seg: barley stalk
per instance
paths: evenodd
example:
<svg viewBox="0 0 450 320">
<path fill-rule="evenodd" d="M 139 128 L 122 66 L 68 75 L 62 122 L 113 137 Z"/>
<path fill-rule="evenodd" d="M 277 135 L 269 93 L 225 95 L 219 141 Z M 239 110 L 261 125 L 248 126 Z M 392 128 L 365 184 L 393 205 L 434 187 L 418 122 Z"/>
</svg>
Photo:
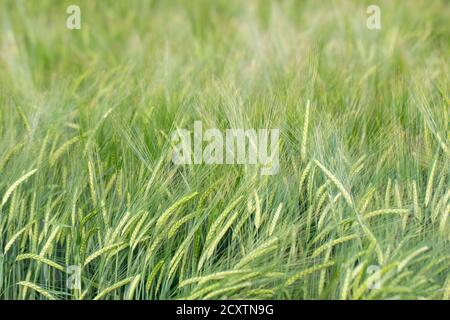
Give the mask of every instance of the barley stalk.
<svg viewBox="0 0 450 320">
<path fill-rule="evenodd" d="M 75 137 L 68 140 L 50 156 L 50 165 L 53 166 L 61 156 L 65 153 L 68 148 L 79 141 L 79 137 Z"/>
<path fill-rule="evenodd" d="M 307 142 L 308 130 L 309 121 L 310 105 L 310 101 L 308 98 L 305 111 L 305 115 L 303 128 L 302 135 L 301 154 L 301 158 L 304 159 L 306 159 Z"/>
<path fill-rule="evenodd" d="M 24 143 L 20 143 L 18 144 L 17 144 L 8 151 L 3 158 L 3 159 L 0 160 L 0 170 L 3 170 L 4 167 L 7 163 L 14 155 L 18 153 L 21 148 L 26 144 Z"/>
<path fill-rule="evenodd" d="M 186 223 L 197 216 L 197 212 L 193 212 L 193 213 L 187 215 L 182 218 L 169 229 L 167 237 L 170 239 L 175 236 L 175 235 L 180 228 Z"/>
<path fill-rule="evenodd" d="M 390 178 L 389 177 L 388 181 L 385 194 L 385 202 L 384 206 L 388 208 L 390 205 L 391 192 L 392 182 Z"/>
<path fill-rule="evenodd" d="M 330 267 L 334 265 L 336 263 L 333 261 L 329 261 L 324 263 L 323 263 L 306 269 L 299 272 L 287 279 L 284 286 L 289 286 L 291 285 L 295 282 L 305 277 L 322 269 Z"/>
<path fill-rule="evenodd" d="M 208 275 L 195 277 L 187 279 L 181 282 L 180 283 L 178 287 L 181 288 L 187 285 L 193 284 L 194 283 L 198 283 L 202 284 L 208 282 L 208 281 L 217 280 L 229 277 L 235 275 L 243 274 L 247 273 L 251 271 L 250 269 L 242 269 L 240 270 L 231 270 L 218 272 L 211 274 Z"/>
<path fill-rule="evenodd" d="M 19 261 L 28 259 L 36 261 L 40 263 L 42 263 L 52 267 L 58 270 L 65 272 L 65 268 L 59 264 L 43 257 L 39 255 L 28 253 L 26 254 L 21 254 L 17 256 L 15 260 L 16 262 Z"/>
<path fill-rule="evenodd" d="M 265 255 L 267 253 L 277 249 L 277 246 L 278 238 L 276 237 L 273 238 L 266 241 L 254 250 L 251 253 L 244 257 L 236 264 L 235 269 L 238 269 L 242 267 L 261 256 Z"/>
<path fill-rule="evenodd" d="M 191 194 L 182 198 L 176 202 L 162 213 L 160 217 L 158 219 L 156 223 L 156 227 L 159 228 L 167 222 L 167 221 L 174 212 L 186 203 L 188 202 L 199 194 L 198 192 L 195 192 Z"/>
<path fill-rule="evenodd" d="M 221 229 L 215 237 L 211 239 L 211 241 L 209 245 L 200 258 L 197 270 L 201 269 L 205 261 L 209 259 L 211 257 L 215 250 L 219 242 L 234 222 L 238 216 L 240 211 L 236 211 L 229 219 L 222 229 Z"/>
<path fill-rule="evenodd" d="M 364 218 L 370 218 L 384 215 L 391 214 L 398 214 L 402 215 L 404 214 L 408 214 L 409 210 L 407 209 L 379 209 L 381 210 L 376 210 L 369 212 L 364 215 Z"/>
<path fill-rule="evenodd" d="M 98 294 L 92 299 L 94 300 L 99 300 L 111 292 L 117 289 L 126 285 L 134 280 L 134 279 L 140 275 L 137 276 L 133 276 L 120 281 L 109 287 L 105 289 Z"/>
<path fill-rule="evenodd" d="M 351 271 L 352 270 L 348 269 L 345 274 L 344 278 L 344 282 L 341 289 L 340 299 L 342 300 L 346 300 L 348 296 L 350 287 L 351 277 Z"/>
<path fill-rule="evenodd" d="M 137 223 L 131 235 L 130 240 L 131 247 L 133 248 L 137 245 L 136 240 L 138 236 L 138 234 L 141 230 L 141 229 L 149 214 L 149 213 L 147 210 L 146 212 L 142 214 L 142 216 Z"/>
<path fill-rule="evenodd" d="M 433 163 L 431 171 L 429 176 L 427 185 L 426 190 L 425 198 L 424 202 L 426 208 L 427 207 L 430 201 L 433 187 L 433 182 L 435 174 L 437 159 L 435 159 L 434 163 Z"/>
<path fill-rule="evenodd" d="M 353 295 L 352 299 L 359 300 L 365 293 L 368 289 L 369 288 L 369 284 L 373 283 L 376 281 L 381 281 L 382 277 L 388 272 L 395 268 L 398 265 L 394 264 L 390 264 L 384 267 L 383 267 L 379 270 L 368 277 L 363 283 L 363 284 L 358 287 Z"/>
<path fill-rule="evenodd" d="M 299 191 L 301 191 L 305 182 L 307 177 L 308 177 L 312 167 L 312 163 L 310 160 L 307 165 L 303 171 L 301 177 L 300 175 L 299 186 Z"/>
<path fill-rule="evenodd" d="M 374 188 L 370 188 L 368 192 L 366 194 L 362 199 L 361 201 L 361 205 L 359 211 L 361 212 L 365 212 L 367 209 L 369 205 L 375 191 L 375 189 Z"/>
<path fill-rule="evenodd" d="M 131 283 L 128 289 L 128 292 L 126 297 L 125 300 L 132 300 L 134 296 L 136 288 L 138 285 L 141 278 L 141 276 L 140 274 L 136 276 Z"/>
<path fill-rule="evenodd" d="M 345 188 L 341 182 L 324 166 L 318 161 L 314 160 L 315 163 L 335 185 L 341 192 L 348 205 L 353 208 L 353 202 L 352 198 L 350 194 Z"/>
<path fill-rule="evenodd" d="M 420 248 L 409 255 L 398 264 L 398 270 L 399 272 L 413 259 L 417 256 L 429 250 L 430 249 L 426 246 L 425 246 L 421 248 Z"/>
<path fill-rule="evenodd" d="M 412 184 L 413 203 L 414 205 L 414 213 L 417 220 L 422 221 L 422 214 L 419 205 L 418 197 L 418 193 L 417 188 L 416 181 L 413 181 Z"/>
<path fill-rule="evenodd" d="M 280 203 L 275 213 L 271 223 L 269 229 L 268 233 L 269 237 L 272 236 L 272 235 L 274 231 L 281 213 L 283 207 L 283 203 Z"/>
<path fill-rule="evenodd" d="M 33 222 L 22 228 L 14 234 L 11 238 L 6 244 L 4 248 L 4 254 L 6 255 L 18 237 L 24 233 L 34 222 Z"/>
<path fill-rule="evenodd" d="M 210 227 L 205 240 L 205 243 L 209 243 L 213 236 L 216 234 L 217 230 L 229 214 L 236 206 L 241 200 L 243 196 L 241 196 L 236 199 L 224 209 L 225 210 L 221 213 Z"/>
<path fill-rule="evenodd" d="M 250 286 L 253 284 L 250 282 L 244 282 L 244 283 L 232 286 L 227 287 L 213 291 L 208 294 L 204 297 L 204 300 L 208 300 L 221 295 L 228 292 L 238 291 L 239 290 Z"/>
<path fill-rule="evenodd" d="M 447 222 L 447 220 L 450 214 L 450 204 L 443 210 L 441 220 L 440 218 L 439 229 L 440 234 L 444 236 L 445 234 L 445 230 Z"/>
<path fill-rule="evenodd" d="M 45 297 L 50 300 L 57 300 L 54 296 L 47 291 L 41 287 L 35 284 L 28 281 L 21 281 L 17 284 L 29 288 L 39 293 Z"/>
<path fill-rule="evenodd" d="M 95 182 L 94 169 L 93 165 L 91 161 L 88 161 L 88 172 L 89 180 L 88 178 L 89 184 L 89 188 L 91 196 L 91 199 L 94 207 L 97 207 L 97 199 L 95 187 Z"/>
<path fill-rule="evenodd" d="M 443 296 L 442 299 L 445 300 L 450 300 L 450 277 L 447 277 L 447 279 L 444 284 L 443 292 Z"/>
<path fill-rule="evenodd" d="M 60 227 L 56 226 L 58 227 L 55 227 L 42 248 L 39 254 L 41 256 L 45 256 L 48 252 L 54 241 L 53 241 L 58 234 L 59 230 L 60 232 Z"/>
<path fill-rule="evenodd" d="M 84 267 L 88 265 L 91 262 L 98 257 L 115 249 L 116 249 L 124 244 L 123 242 L 119 243 L 118 243 L 110 245 L 96 251 L 86 258 L 84 263 L 83 266 Z"/>
<path fill-rule="evenodd" d="M 254 196 L 255 198 L 255 218 L 254 222 L 256 229 L 260 229 L 259 228 L 261 224 L 261 203 L 258 195 L 255 190 Z"/>
<path fill-rule="evenodd" d="M 355 239 L 359 237 L 356 235 L 348 235 L 350 236 L 345 236 L 331 241 L 321 246 L 315 250 L 311 256 L 311 258 L 314 258 L 318 256 L 324 251 L 335 246 L 343 243 L 349 241 L 350 241 Z"/>
<path fill-rule="evenodd" d="M 322 269 L 320 272 L 318 288 L 318 295 L 321 296 L 325 285 L 326 271 L 327 271 L 326 269 Z M 332 248 L 333 247 L 329 247 L 325 255 L 324 262 L 325 263 L 329 261 L 330 259 Z"/>
<path fill-rule="evenodd" d="M 162 259 L 155 265 L 148 277 L 146 283 L 146 290 L 149 291 L 158 272 L 160 271 L 164 264 L 164 259 Z"/>
<path fill-rule="evenodd" d="M 33 175 L 36 173 L 37 169 L 33 169 L 14 182 L 7 190 L 4 195 L 2 199 L 2 201 L 0 205 L 0 209 L 4 206 L 10 197 L 17 188 L 28 179 Z"/>
</svg>

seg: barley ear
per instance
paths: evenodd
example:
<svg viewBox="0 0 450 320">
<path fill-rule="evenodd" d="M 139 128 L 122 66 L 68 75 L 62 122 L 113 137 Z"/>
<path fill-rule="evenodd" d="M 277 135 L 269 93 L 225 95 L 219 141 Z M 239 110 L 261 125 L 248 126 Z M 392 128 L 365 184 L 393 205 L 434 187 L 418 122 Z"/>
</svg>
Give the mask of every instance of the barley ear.
<svg viewBox="0 0 450 320">
<path fill-rule="evenodd" d="M 310 101 L 308 98 L 305 113 L 304 123 L 303 127 L 302 136 L 301 153 L 301 157 L 304 161 L 306 158 L 307 138 L 308 134 L 309 116 L 310 108 Z"/>
<path fill-rule="evenodd" d="M 36 173 L 37 169 L 33 169 L 14 182 L 7 190 L 4 195 L 2 199 L 2 201 L 0 205 L 0 209 L 4 206 L 10 197 L 17 188 L 28 179 L 35 173 Z"/>
<path fill-rule="evenodd" d="M 324 173 L 335 185 L 341 192 L 344 197 L 344 198 L 350 207 L 353 207 L 353 201 L 351 196 L 349 192 L 348 192 L 340 181 L 322 164 L 319 161 L 315 160 L 314 161 L 316 164 Z"/>
<path fill-rule="evenodd" d="M 18 286 L 19 285 L 27 287 L 39 293 L 45 297 L 50 300 L 57 300 L 54 296 L 47 291 L 41 287 L 33 283 L 26 281 L 22 281 L 18 282 Z"/>
</svg>

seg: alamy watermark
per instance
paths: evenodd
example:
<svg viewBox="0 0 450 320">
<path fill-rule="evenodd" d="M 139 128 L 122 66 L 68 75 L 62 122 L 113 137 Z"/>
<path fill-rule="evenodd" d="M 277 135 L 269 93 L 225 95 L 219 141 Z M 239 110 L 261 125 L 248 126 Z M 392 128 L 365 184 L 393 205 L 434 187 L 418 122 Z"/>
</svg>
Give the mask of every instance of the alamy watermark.
<svg viewBox="0 0 450 320">
<path fill-rule="evenodd" d="M 81 290 L 81 270 L 80 266 L 75 265 L 71 265 L 66 268 L 67 277 L 66 282 L 66 287 L 69 289 Z"/>
<path fill-rule="evenodd" d="M 378 265 L 371 265 L 367 268 L 366 273 L 371 276 L 367 279 L 367 288 L 370 290 L 377 290 L 381 289 L 382 282 L 381 279 L 381 275 L 380 266 Z"/>
<path fill-rule="evenodd" d="M 77 265 L 69 265 L 65 268 L 65 272 L 63 273 L 58 272 L 53 274 L 48 266 L 43 266 L 43 278 L 45 286 L 48 282 L 52 282 L 60 284 L 68 289 L 73 290 L 81 290 L 81 272 L 82 268 Z"/>
<path fill-rule="evenodd" d="M 72 30 L 77 29 L 77 30 L 81 29 L 81 10 L 79 6 L 77 5 L 69 5 L 66 10 L 66 13 L 69 14 L 66 21 L 66 27 L 70 30 Z"/>
<path fill-rule="evenodd" d="M 193 136 L 190 130 L 186 129 L 178 129 L 172 133 L 171 140 L 174 146 L 172 158 L 173 162 L 178 165 L 195 164 L 209 164 L 213 165 L 222 164 L 242 164 L 261 165 L 260 175 L 273 175 L 278 173 L 279 169 L 279 129 L 226 129 L 224 132 L 215 128 L 211 128 L 203 131 L 203 125 L 201 121 L 194 121 Z"/>
<path fill-rule="evenodd" d="M 367 7 L 366 12 L 369 16 L 368 16 L 366 21 L 366 25 L 369 30 L 380 30 L 381 28 L 381 10 L 379 6 L 375 5 L 371 5 Z"/>
<path fill-rule="evenodd" d="M 381 30 L 381 10 L 379 6 L 374 4 L 367 6 L 366 12 L 368 16 L 366 20 L 366 25 L 369 30 Z M 72 4 L 67 7 L 66 12 L 69 16 L 67 18 L 66 23 L 66 27 L 70 30 L 77 30 L 81 29 L 81 10 L 79 6 Z"/>
</svg>

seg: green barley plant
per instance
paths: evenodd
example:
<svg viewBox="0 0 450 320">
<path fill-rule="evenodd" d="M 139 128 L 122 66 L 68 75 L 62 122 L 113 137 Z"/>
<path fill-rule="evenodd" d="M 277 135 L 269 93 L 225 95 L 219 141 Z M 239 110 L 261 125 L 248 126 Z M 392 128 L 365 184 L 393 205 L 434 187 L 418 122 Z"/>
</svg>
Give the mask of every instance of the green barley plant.
<svg viewBox="0 0 450 320">
<path fill-rule="evenodd" d="M 381 28 L 368 28 L 366 8 L 373 2 L 350 0 L 322 1 L 196 0 L 190 1 L 2 0 L 0 10 L 0 299 L 450 299 L 450 142 L 449 73 L 450 31 L 448 24 L 450 5 L 446 0 L 376 1 L 381 11 Z M 182 166 L 172 161 L 176 146 L 171 136 L 177 129 L 190 128 L 199 120 L 205 129 L 279 129 L 279 169 L 274 175 L 260 175 L 261 163 L 198 163 Z M 67 22 L 66 8 L 75 3 L 81 11 L 80 28 Z M 253 140 L 246 147 L 258 148 Z"/>
</svg>

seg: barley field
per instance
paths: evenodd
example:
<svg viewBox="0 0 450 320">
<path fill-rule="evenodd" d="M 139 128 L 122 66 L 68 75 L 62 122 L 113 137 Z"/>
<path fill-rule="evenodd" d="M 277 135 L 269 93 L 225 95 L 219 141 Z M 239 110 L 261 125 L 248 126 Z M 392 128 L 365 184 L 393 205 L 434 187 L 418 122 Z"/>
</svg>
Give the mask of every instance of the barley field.
<svg viewBox="0 0 450 320">
<path fill-rule="evenodd" d="M 181 1 L 1 0 L 0 13 L 0 299 L 450 299 L 450 112 L 449 103 L 450 3 L 444 0 L 311 1 L 201 0 Z M 192 129 L 196 120 L 206 128 L 279 129 L 279 169 L 274 175 L 260 175 L 261 164 L 174 164 L 172 133 L 179 128 Z M 381 9 L 381 29 L 368 29 L 366 8 L 373 3 Z M 67 28 L 69 5 L 80 7 L 80 29 Z"/>
</svg>

